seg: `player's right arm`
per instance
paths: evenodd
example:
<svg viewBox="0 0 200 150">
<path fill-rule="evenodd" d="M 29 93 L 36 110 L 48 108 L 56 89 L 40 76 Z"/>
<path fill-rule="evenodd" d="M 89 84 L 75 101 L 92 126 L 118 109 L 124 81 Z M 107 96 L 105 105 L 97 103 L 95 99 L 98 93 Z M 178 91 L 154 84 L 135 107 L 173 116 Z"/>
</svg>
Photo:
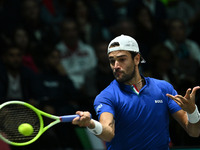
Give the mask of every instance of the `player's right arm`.
<svg viewBox="0 0 200 150">
<path fill-rule="evenodd" d="M 114 119 L 113 114 L 112 114 L 108 112 L 105 112 L 101 114 L 99 121 L 102 125 L 103 128 L 102 133 L 103 134 L 98 135 L 98 137 L 105 141 L 109 142 L 114 138 L 115 132 L 115 123 Z"/>
<path fill-rule="evenodd" d="M 101 133 L 96 135 L 98 137 L 103 140 L 107 142 L 109 142 L 114 138 L 115 134 L 115 123 L 114 119 L 113 114 L 112 114 L 108 112 L 103 112 L 100 116 L 100 117 L 99 121 L 94 120 L 90 118 L 90 113 L 88 112 L 77 111 L 77 113 L 80 117 L 75 118 L 72 122 L 73 124 L 78 125 L 81 127 L 87 127 L 92 130 L 93 129 L 98 126 L 96 125 L 99 123 L 101 124 L 98 124 L 102 126 L 102 130 Z"/>
</svg>

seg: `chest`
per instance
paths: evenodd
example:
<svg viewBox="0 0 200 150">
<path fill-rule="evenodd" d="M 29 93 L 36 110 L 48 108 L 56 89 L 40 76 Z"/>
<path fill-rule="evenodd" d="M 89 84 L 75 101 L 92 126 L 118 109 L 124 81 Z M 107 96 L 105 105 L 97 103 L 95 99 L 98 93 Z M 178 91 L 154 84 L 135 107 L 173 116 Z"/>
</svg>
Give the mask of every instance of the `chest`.
<svg viewBox="0 0 200 150">
<path fill-rule="evenodd" d="M 166 97 L 164 93 L 161 93 L 163 92 L 159 90 L 157 91 L 143 91 L 143 93 L 139 93 L 139 95 L 132 93 L 131 94 L 123 93 L 117 97 L 116 113 L 117 117 L 115 117 L 120 119 L 118 120 L 129 123 L 127 118 L 131 118 L 132 121 L 140 122 L 144 122 L 146 118 L 147 119 L 151 119 L 155 118 L 159 120 L 160 118 L 161 120 L 164 116 L 168 115 L 168 102 Z"/>
</svg>

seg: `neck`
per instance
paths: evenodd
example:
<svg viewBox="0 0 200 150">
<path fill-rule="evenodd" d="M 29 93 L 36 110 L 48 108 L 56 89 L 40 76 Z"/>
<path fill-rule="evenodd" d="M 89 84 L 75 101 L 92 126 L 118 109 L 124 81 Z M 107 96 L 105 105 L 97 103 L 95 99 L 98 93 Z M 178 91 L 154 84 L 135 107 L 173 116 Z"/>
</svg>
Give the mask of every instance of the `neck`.
<svg viewBox="0 0 200 150">
<path fill-rule="evenodd" d="M 135 67 L 135 72 L 131 80 L 130 80 L 124 83 L 128 85 L 134 85 L 132 84 L 136 85 L 142 78 L 139 72 L 139 68 L 137 67 Z"/>
<path fill-rule="evenodd" d="M 140 74 L 134 78 L 132 84 L 133 86 L 133 84 L 136 85 L 141 82 L 142 78 Z"/>
<path fill-rule="evenodd" d="M 128 82 L 124 84 L 132 85 L 135 85 L 138 90 L 140 91 L 145 84 L 145 81 L 142 77 L 139 72 L 140 71 L 136 69 L 136 71 L 135 76 L 132 78 L 133 79 Z"/>
<path fill-rule="evenodd" d="M 78 42 L 76 41 L 68 42 L 70 41 L 65 41 L 65 43 L 70 50 L 74 50 L 77 49 L 78 45 Z"/>
<path fill-rule="evenodd" d="M 134 83 L 136 84 L 132 84 L 135 85 L 136 88 L 140 91 L 145 84 L 145 80 L 140 76 L 140 79 L 136 80 L 138 81 Z"/>
</svg>

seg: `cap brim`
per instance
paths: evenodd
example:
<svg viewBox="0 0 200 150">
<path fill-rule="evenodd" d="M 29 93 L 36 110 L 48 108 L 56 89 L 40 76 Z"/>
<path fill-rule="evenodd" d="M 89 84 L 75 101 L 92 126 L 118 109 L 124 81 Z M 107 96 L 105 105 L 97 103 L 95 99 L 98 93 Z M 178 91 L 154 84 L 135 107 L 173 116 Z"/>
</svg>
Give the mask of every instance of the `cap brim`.
<svg viewBox="0 0 200 150">
<path fill-rule="evenodd" d="M 140 53 L 141 63 L 146 63 L 146 61 L 141 55 Z"/>
</svg>

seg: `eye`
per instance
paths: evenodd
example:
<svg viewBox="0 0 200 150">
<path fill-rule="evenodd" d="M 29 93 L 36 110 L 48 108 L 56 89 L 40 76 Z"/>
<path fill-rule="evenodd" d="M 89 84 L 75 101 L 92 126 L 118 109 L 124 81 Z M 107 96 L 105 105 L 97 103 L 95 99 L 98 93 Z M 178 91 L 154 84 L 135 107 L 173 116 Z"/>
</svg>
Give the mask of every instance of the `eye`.
<svg viewBox="0 0 200 150">
<path fill-rule="evenodd" d="M 115 60 L 109 60 L 110 64 L 113 65 L 115 64 Z"/>
<path fill-rule="evenodd" d="M 124 58 L 121 58 L 120 57 L 119 62 L 123 62 L 127 59 Z"/>
</svg>

